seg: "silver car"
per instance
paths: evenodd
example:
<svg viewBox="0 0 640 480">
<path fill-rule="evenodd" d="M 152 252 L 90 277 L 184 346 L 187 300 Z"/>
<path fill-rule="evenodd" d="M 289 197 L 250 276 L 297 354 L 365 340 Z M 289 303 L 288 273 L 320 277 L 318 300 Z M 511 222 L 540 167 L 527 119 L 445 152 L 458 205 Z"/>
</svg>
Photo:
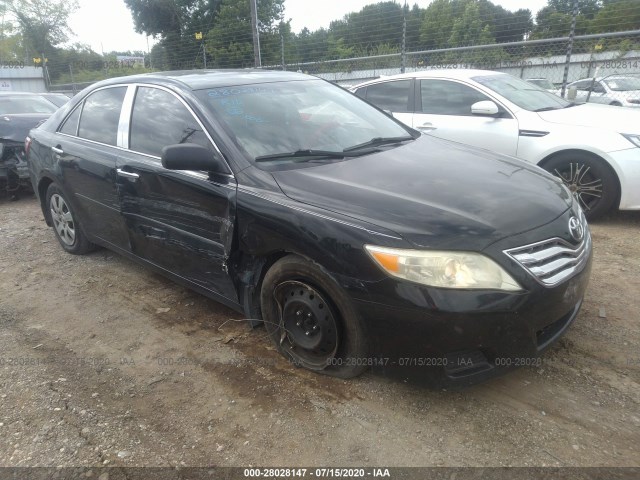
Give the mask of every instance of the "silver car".
<svg viewBox="0 0 640 480">
<path fill-rule="evenodd" d="M 640 108 L 640 76 L 626 75 L 612 75 L 607 77 L 595 79 L 591 78 L 579 80 L 572 83 L 567 86 L 568 91 L 573 87 L 577 88 L 575 101 L 580 103 L 587 102 L 598 103 L 616 106 L 623 106 Z"/>
</svg>

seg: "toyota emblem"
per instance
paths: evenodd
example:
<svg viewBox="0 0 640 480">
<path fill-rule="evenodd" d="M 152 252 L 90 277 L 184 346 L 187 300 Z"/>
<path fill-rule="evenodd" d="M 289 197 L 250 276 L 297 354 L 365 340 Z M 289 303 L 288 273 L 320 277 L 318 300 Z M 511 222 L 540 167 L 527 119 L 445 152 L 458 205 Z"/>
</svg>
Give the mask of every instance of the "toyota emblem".
<svg viewBox="0 0 640 480">
<path fill-rule="evenodd" d="M 569 219 L 568 227 L 569 225 L 569 231 L 571 236 L 575 241 L 579 242 L 583 239 L 584 235 L 584 228 L 582 224 L 579 219 L 574 216 Z"/>
</svg>

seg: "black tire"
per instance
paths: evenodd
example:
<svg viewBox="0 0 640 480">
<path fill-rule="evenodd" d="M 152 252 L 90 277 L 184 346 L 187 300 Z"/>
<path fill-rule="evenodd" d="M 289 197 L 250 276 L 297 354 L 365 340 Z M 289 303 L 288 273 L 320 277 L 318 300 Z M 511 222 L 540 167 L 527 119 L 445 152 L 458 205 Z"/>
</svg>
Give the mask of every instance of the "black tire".
<svg viewBox="0 0 640 480">
<path fill-rule="evenodd" d="M 554 175 L 562 179 L 565 184 L 572 192 L 584 211 L 587 219 L 592 220 L 602 216 L 612 209 L 619 196 L 619 189 L 617 180 L 614 172 L 601 158 L 587 152 L 562 152 L 543 164 L 543 168 Z"/>
<path fill-rule="evenodd" d="M 622 106 L 622 104 L 618 102 L 614 102 L 610 103 L 611 106 L 615 106 L 620 107 Z"/>
<path fill-rule="evenodd" d="M 321 373 L 340 378 L 351 378 L 359 375 L 368 369 L 367 346 L 363 325 L 349 298 L 331 276 L 319 265 L 296 255 L 289 255 L 275 262 L 265 275 L 261 289 L 261 309 L 266 330 L 277 349 L 294 364 Z"/>
<path fill-rule="evenodd" d="M 85 254 L 95 249 L 95 245 L 88 241 L 73 212 L 61 189 L 55 184 L 50 184 L 46 193 L 46 200 L 47 212 L 50 217 L 56 237 L 63 249 L 69 253 L 78 255 Z"/>
</svg>

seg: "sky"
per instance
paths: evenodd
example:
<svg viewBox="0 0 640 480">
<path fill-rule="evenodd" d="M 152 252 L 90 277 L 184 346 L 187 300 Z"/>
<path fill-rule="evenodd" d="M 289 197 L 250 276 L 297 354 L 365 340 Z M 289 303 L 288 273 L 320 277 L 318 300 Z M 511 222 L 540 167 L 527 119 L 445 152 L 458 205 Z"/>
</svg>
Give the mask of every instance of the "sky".
<svg viewBox="0 0 640 480">
<path fill-rule="evenodd" d="M 125 5 L 124 0 L 79 0 L 80 9 L 70 18 L 70 26 L 76 35 L 71 41 L 87 44 L 98 53 L 114 51 L 140 50 L 147 51 L 147 39 L 144 35 L 136 34 L 130 12 Z M 298 32 L 306 27 L 312 31 L 322 27 L 328 27 L 332 20 L 340 19 L 347 13 L 360 10 L 365 5 L 378 2 L 379 0 L 285 0 L 285 19 L 291 19 L 293 31 Z M 515 10 L 521 8 L 529 8 L 534 14 L 547 3 L 546 0 L 492 0 L 494 4 L 498 4 L 509 10 Z M 432 0 L 408 0 L 410 6 L 416 3 L 425 9 Z M 149 37 L 149 46 L 153 46 L 153 39 Z"/>
</svg>

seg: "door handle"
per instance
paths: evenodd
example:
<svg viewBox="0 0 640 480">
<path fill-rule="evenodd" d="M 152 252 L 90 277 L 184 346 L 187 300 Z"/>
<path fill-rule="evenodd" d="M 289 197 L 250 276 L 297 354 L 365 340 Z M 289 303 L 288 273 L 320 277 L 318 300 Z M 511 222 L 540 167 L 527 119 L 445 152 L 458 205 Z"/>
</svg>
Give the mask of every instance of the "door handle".
<svg viewBox="0 0 640 480">
<path fill-rule="evenodd" d="M 117 169 L 117 174 L 124 177 L 135 180 L 139 178 L 139 174 L 131 172 L 126 171 L 121 169 Z"/>
<path fill-rule="evenodd" d="M 51 149 L 54 153 L 58 155 L 62 155 L 64 152 L 61 148 L 55 147 L 51 147 Z"/>
<path fill-rule="evenodd" d="M 438 129 L 431 123 L 425 123 L 421 125 L 416 127 L 418 130 L 423 131 L 430 131 Z"/>
</svg>

